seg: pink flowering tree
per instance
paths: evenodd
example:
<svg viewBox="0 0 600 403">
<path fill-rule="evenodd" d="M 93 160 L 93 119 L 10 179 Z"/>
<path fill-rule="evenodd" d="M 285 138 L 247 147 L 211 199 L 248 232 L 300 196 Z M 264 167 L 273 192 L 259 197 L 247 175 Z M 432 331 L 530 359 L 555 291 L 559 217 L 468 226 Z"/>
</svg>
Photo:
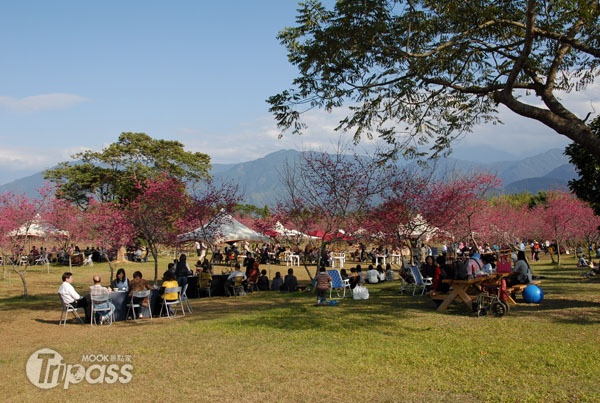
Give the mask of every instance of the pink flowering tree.
<svg viewBox="0 0 600 403">
<path fill-rule="evenodd" d="M 582 239 L 587 246 L 588 252 L 588 258 L 592 259 L 592 245 L 597 244 L 600 240 L 600 216 L 596 215 L 592 207 L 588 203 L 576 198 L 576 201 L 579 206 L 575 206 L 575 212 L 574 210 L 575 220 L 574 226 L 576 229 L 578 239 Z"/>
<path fill-rule="evenodd" d="M 75 246 L 82 242 L 89 241 L 89 234 L 85 211 L 80 208 L 71 201 L 54 197 L 50 202 L 44 218 L 53 230 L 50 234 L 59 249 L 65 251 L 68 257 L 69 267 L 72 267 L 72 256 Z"/>
<path fill-rule="evenodd" d="M 30 199 L 24 195 L 20 195 L 7 192 L 0 195 L 0 251 L 4 266 L 10 265 L 11 269 L 20 277 L 23 287 L 23 298 L 29 297 L 26 276 L 29 264 L 28 260 L 21 261 L 21 256 L 25 254 L 25 248 L 29 241 L 34 236 L 33 229 L 35 224 L 39 223 L 40 219 L 44 214 L 46 206 L 45 203 L 45 198 L 39 199 Z"/>
<path fill-rule="evenodd" d="M 130 243 L 135 237 L 136 233 L 134 228 L 126 213 L 118 204 L 111 202 L 98 202 L 94 200 L 90 200 L 84 216 L 86 222 L 87 238 L 94 242 L 98 247 L 101 255 L 108 263 L 110 271 L 110 282 L 114 277 L 113 256 L 117 256 L 118 250 L 122 247 Z"/>
<path fill-rule="evenodd" d="M 144 185 L 138 184 L 139 192 L 138 196 L 125 207 L 124 212 L 131 225 L 135 228 L 136 234 L 145 241 L 149 253 L 154 261 L 154 282 L 156 285 L 158 278 L 158 257 L 161 245 L 177 245 L 177 235 L 183 230 L 187 228 L 186 219 L 186 212 L 190 207 L 190 200 L 183 182 L 175 178 L 171 178 L 166 175 L 161 175 L 154 179 L 148 179 Z"/>
<path fill-rule="evenodd" d="M 390 182 L 381 205 L 372 210 L 368 229 L 389 242 L 403 244 L 412 251 L 416 249 L 419 242 L 428 237 L 448 237 L 455 240 L 470 240 L 476 244 L 477 222 L 475 218 L 484 202 L 486 194 L 500 183 L 495 176 L 483 173 L 447 180 L 439 180 L 413 172 L 405 171 Z"/>
<path fill-rule="evenodd" d="M 577 217 L 582 211 L 586 205 L 571 194 L 563 192 L 548 192 L 545 203 L 541 203 L 535 206 L 532 212 L 536 217 L 539 224 L 539 231 L 548 238 L 556 241 L 557 252 L 560 251 L 566 240 L 576 238 L 578 234 L 580 221 Z M 560 266 L 560 253 L 557 254 L 557 262 Z"/>
<path fill-rule="evenodd" d="M 340 145 L 337 152 L 333 154 L 318 152 L 305 152 L 298 161 L 285 163 L 282 173 L 282 179 L 285 190 L 285 195 L 278 205 L 275 216 L 279 221 L 292 223 L 294 228 L 306 234 L 314 234 L 321 239 L 321 257 L 329 244 L 336 241 L 338 232 L 341 229 L 348 233 L 356 232 L 361 226 L 373 204 L 376 196 L 380 196 L 393 174 L 393 166 L 380 163 L 377 159 L 344 152 Z"/>
<path fill-rule="evenodd" d="M 502 247 L 514 247 L 518 241 L 533 236 L 532 232 L 535 228 L 534 219 L 526 203 L 514 203 L 506 197 L 498 197 L 488 200 L 482 204 L 478 214 L 473 218 L 478 221 L 476 224 L 480 238 Z"/>
</svg>

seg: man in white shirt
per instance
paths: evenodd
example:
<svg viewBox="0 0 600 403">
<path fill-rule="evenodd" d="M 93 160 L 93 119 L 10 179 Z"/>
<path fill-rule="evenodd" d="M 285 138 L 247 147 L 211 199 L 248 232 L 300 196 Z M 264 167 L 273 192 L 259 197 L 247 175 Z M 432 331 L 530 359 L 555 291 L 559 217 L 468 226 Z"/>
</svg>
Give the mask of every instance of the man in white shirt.
<svg viewBox="0 0 600 403">
<path fill-rule="evenodd" d="M 378 271 L 371 265 L 370 264 L 369 268 L 366 273 L 366 282 L 372 284 L 378 283 L 379 281 L 378 275 Z"/>
<path fill-rule="evenodd" d="M 90 312 L 87 300 L 85 297 L 81 297 L 77 292 L 72 285 L 73 277 L 72 272 L 65 272 L 62 276 L 63 283 L 59 286 L 58 292 L 62 299 L 64 303 L 68 303 L 77 308 L 84 308 L 85 312 L 86 322 L 89 323 L 90 316 L 89 313 Z"/>
<path fill-rule="evenodd" d="M 242 277 L 243 279 L 243 283 L 247 282 L 247 277 L 245 273 L 241 269 L 240 263 L 236 263 L 235 265 L 235 269 L 230 273 L 226 281 L 225 286 L 226 295 L 231 296 L 230 290 L 233 286 L 235 282 L 235 277 Z"/>
</svg>

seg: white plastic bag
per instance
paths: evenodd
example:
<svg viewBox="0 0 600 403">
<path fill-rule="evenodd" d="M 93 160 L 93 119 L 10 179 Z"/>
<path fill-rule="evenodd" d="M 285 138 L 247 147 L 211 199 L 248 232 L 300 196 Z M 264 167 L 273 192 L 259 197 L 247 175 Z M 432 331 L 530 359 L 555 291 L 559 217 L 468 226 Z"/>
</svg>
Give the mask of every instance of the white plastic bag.
<svg viewBox="0 0 600 403">
<path fill-rule="evenodd" d="M 353 299 L 357 300 L 362 299 L 368 299 L 369 297 L 369 293 L 367 288 L 363 286 L 357 285 L 353 290 Z"/>
</svg>

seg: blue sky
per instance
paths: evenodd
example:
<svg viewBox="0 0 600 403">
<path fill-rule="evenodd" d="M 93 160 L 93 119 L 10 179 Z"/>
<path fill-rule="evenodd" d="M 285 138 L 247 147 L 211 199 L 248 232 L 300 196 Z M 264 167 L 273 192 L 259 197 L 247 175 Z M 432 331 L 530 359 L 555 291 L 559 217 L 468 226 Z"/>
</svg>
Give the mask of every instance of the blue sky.
<svg viewBox="0 0 600 403">
<path fill-rule="evenodd" d="M 288 135 L 279 141 L 278 132 L 265 100 L 270 96 L 288 87 L 296 71 L 287 61 L 285 50 L 276 39 L 278 30 L 294 24 L 297 2 L 289 0 L 268 0 L 215 2 L 187 0 L 171 1 L 45 1 L 21 0 L 1 2 L 0 8 L 0 44 L 3 58 L 0 71 L 0 185 L 46 169 L 84 149 L 100 150 L 117 139 L 121 132 L 144 132 L 155 138 L 180 140 L 188 150 L 208 153 L 214 163 L 232 163 L 253 160 L 280 149 L 329 149 L 340 136 L 332 131 L 340 115 L 315 112 L 305 117 L 311 128 L 301 137 Z M 537 123 L 505 113 L 505 126 L 483 126 L 457 144 L 455 156 L 475 160 L 499 160 L 516 159 L 566 145 L 569 141 Z M 573 97 L 573 109 L 585 112 L 593 105 L 600 111 L 598 84 L 593 89 Z"/>
</svg>

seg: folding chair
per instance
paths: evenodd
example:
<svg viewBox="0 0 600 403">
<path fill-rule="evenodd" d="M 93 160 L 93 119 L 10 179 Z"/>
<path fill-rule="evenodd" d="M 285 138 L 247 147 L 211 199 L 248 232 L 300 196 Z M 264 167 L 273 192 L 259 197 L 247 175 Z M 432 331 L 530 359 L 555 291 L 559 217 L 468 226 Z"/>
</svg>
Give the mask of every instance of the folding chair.
<svg viewBox="0 0 600 403">
<path fill-rule="evenodd" d="M 200 296 L 200 291 L 206 291 L 208 295 L 209 299 L 212 295 L 211 290 L 211 280 L 208 278 L 199 278 L 198 281 L 198 296 Z"/>
<path fill-rule="evenodd" d="M 151 294 L 151 290 L 146 290 L 142 291 L 133 291 L 130 301 L 127 305 L 128 308 L 126 318 L 127 320 L 131 311 L 133 315 L 132 316 L 134 321 L 138 319 L 138 315 L 142 315 L 142 312 L 146 307 L 148 311 L 150 319 L 152 320 L 152 315 L 150 299 Z M 143 306 L 142 301 L 147 297 L 149 302 L 147 307 Z M 136 315 L 136 308 L 139 309 L 139 313 L 140 314 Z"/>
<path fill-rule="evenodd" d="M 83 260 L 83 266 L 93 266 L 94 264 L 92 259 L 92 255 L 91 254 Z"/>
<path fill-rule="evenodd" d="M 58 295 L 61 302 L 62 308 L 61 317 L 59 321 L 59 325 L 62 324 L 64 325 L 62 326 L 66 326 L 66 322 L 68 318 L 68 313 L 72 313 L 74 318 L 78 320 L 82 325 L 84 322 L 81 318 L 78 313 L 78 309 L 83 309 L 79 307 L 75 307 L 70 303 L 66 303 L 63 299 L 61 294 L 59 293 Z"/>
<path fill-rule="evenodd" d="M 163 310 L 166 310 L 167 317 L 172 318 L 176 317 L 177 309 L 177 305 L 180 305 L 182 310 L 182 316 L 185 316 L 185 312 L 181 298 L 181 287 L 172 287 L 164 289 L 164 295 L 176 293 L 178 298 L 171 300 L 163 299 L 159 316 L 162 316 Z M 171 305 L 175 307 L 173 314 L 171 315 L 170 309 Z"/>
<path fill-rule="evenodd" d="M 425 291 L 427 287 L 432 285 L 432 277 L 422 277 L 421 273 L 416 265 L 410 267 L 411 274 L 414 280 L 413 296 L 414 296 L 418 287 L 422 287 L 421 295 L 424 295 Z"/>
<path fill-rule="evenodd" d="M 193 312 L 190 304 L 189 299 L 187 295 L 188 284 L 186 283 L 183 288 L 181 292 L 180 296 L 182 303 L 185 302 L 188 309 L 189 314 L 191 314 Z M 183 303 L 182 306 L 183 308 Z"/>
<path fill-rule="evenodd" d="M 233 278 L 234 283 L 228 286 L 232 289 L 233 296 L 240 296 L 244 289 L 243 282 L 244 279 L 243 276 L 237 276 Z"/>
<path fill-rule="evenodd" d="M 332 297 L 332 293 L 335 288 L 338 298 L 340 295 L 340 290 L 343 290 L 343 294 L 341 297 L 345 298 L 346 289 L 351 290 L 349 279 L 342 279 L 340 272 L 336 269 L 331 270 L 327 270 L 327 272 L 332 279 L 330 287 L 330 300 Z"/>
<path fill-rule="evenodd" d="M 111 325 L 114 320 L 114 312 L 113 307 L 110 302 L 110 298 L 108 294 L 104 295 L 91 297 L 91 318 L 90 325 L 98 325 L 96 318 L 96 313 L 98 313 L 106 315 L 108 319 L 107 321 L 101 321 L 101 324 L 106 324 Z"/>
</svg>

